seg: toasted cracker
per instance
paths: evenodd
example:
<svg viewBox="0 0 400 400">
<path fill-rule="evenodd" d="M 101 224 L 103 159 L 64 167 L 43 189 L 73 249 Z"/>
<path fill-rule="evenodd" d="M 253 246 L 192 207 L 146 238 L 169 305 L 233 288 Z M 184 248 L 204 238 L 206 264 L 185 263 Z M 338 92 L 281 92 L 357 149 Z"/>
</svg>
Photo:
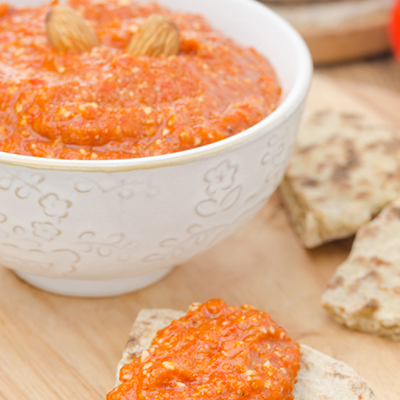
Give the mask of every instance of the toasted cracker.
<svg viewBox="0 0 400 400">
<path fill-rule="evenodd" d="M 297 379 L 298 381 L 293 392 L 294 396 L 294 400 L 376 400 L 375 396 L 362 377 L 357 374 L 353 369 L 344 363 L 336 360 L 305 345 L 301 345 L 301 367 Z M 180 311 L 165 309 L 144 309 L 139 314 L 132 328 L 129 341 L 118 366 L 118 375 L 121 368 L 125 363 L 130 362 L 134 359 L 139 357 L 143 351 L 149 347 L 158 330 L 168 326 L 174 319 L 178 319 L 186 314 Z"/>
<path fill-rule="evenodd" d="M 400 130 L 371 121 L 359 115 L 334 112 L 325 110 L 311 113 L 307 115 L 301 127 L 296 150 L 280 188 L 280 192 L 291 222 L 304 245 L 309 248 L 337 239 L 351 236 L 364 224 L 370 221 L 382 208 L 395 199 L 400 191 Z"/>
<path fill-rule="evenodd" d="M 350 256 L 337 270 L 331 280 L 327 291 L 323 294 L 322 301 L 323 305 L 337 321 L 344 324 L 350 328 L 374 334 L 388 337 L 395 340 L 400 340 L 400 199 L 385 208 L 377 218 L 364 226 L 357 233 Z"/>
<path fill-rule="evenodd" d="M 119 384 L 119 374 L 120 370 L 124 365 L 129 363 L 140 356 L 144 350 L 149 348 L 153 339 L 158 331 L 170 325 L 173 320 L 183 317 L 185 313 L 180 311 L 168 309 L 142 309 L 139 313 L 132 327 L 122 358 L 119 363 L 117 369 L 117 384 Z"/>
</svg>

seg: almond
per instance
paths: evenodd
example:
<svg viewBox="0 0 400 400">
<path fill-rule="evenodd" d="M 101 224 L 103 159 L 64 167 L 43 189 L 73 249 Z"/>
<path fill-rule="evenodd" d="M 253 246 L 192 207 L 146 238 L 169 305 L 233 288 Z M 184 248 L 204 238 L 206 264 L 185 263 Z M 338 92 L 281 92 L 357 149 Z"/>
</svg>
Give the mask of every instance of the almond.
<svg viewBox="0 0 400 400">
<path fill-rule="evenodd" d="M 68 52 L 66 51 L 79 52 L 88 51 L 99 44 L 94 32 L 83 18 L 72 8 L 64 4 L 60 4 L 53 7 L 46 16 L 46 31 L 47 37 L 52 47 L 59 52 Z"/>
<path fill-rule="evenodd" d="M 132 38 L 126 50 L 130 54 L 136 57 L 144 55 L 155 57 L 162 55 L 171 56 L 179 53 L 180 43 L 180 35 L 179 30 L 175 23 L 165 16 L 158 14 L 151 14 L 146 20 Z"/>
</svg>

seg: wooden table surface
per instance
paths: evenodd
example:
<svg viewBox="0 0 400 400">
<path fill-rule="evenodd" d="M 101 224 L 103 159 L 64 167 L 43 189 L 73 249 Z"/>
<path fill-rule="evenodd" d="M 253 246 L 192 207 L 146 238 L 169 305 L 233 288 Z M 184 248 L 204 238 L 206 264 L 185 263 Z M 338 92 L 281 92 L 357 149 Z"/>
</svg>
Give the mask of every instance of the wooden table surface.
<svg viewBox="0 0 400 400">
<path fill-rule="evenodd" d="M 179 267 L 163 281 L 136 293 L 108 299 L 92 299 L 70 298 L 48 294 L 29 286 L 9 271 L 0 268 L 0 400 L 42 400 L 103 399 L 114 383 L 115 368 L 123 350 L 131 325 L 141 307 L 160 307 L 186 309 L 189 303 L 219 297 L 231 304 L 251 304 L 270 313 L 275 320 L 287 329 L 293 338 L 346 362 L 364 376 L 380 400 L 400 400 L 400 343 L 348 330 L 332 321 L 320 305 L 319 299 L 336 267 L 346 258 L 351 247 L 351 239 L 332 243 L 308 252 L 301 247 L 288 224 L 286 216 L 278 197 L 274 195 L 267 206 L 250 222 L 231 237 L 206 253 Z M 364 62 L 320 69 L 319 74 L 338 80 L 345 78 L 356 82 L 374 84 L 384 88 L 399 91 L 399 102 L 389 107 L 388 115 L 400 119 L 396 110 L 400 110 L 400 67 L 389 57 Z M 376 101 L 372 93 L 368 101 Z"/>
<path fill-rule="evenodd" d="M 400 67 L 393 57 L 389 55 L 362 61 L 349 63 L 330 66 L 317 68 L 317 71 L 323 75 L 335 79 L 347 79 L 355 82 L 371 84 L 400 93 Z"/>
</svg>

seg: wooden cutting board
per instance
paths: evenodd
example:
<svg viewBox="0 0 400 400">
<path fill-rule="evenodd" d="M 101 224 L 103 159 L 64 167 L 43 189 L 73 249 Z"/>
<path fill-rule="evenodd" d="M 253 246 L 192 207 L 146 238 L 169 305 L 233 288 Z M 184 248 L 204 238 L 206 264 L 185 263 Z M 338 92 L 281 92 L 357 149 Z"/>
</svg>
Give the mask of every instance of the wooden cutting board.
<svg viewBox="0 0 400 400">
<path fill-rule="evenodd" d="M 296 1 L 291 4 L 282 0 L 261 0 L 293 25 L 301 34 L 309 46 L 315 64 L 329 64 L 374 56 L 388 52 L 390 48 L 387 33 L 387 27 L 390 9 L 395 0 L 362 0 Z"/>
<path fill-rule="evenodd" d="M 347 256 L 352 244 L 351 239 L 333 243 L 311 251 L 304 250 L 294 235 L 278 197 L 274 195 L 267 206 L 250 222 L 225 242 L 178 268 L 162 282 L 136 293 L 115 298 L 101 299 L 68 298 L 49 294 L 29 286 L 9 271 L 0 268 L 0 400 L 38 399 L 43 400 L 102 399 L 113 386 L 116 366 L 126 342 L 131 324 L 141 307 L 164 307 L 185 310 L 189 303 L 219 297 L 231 304 L 251 304 L 270 313 L 277 322 L 284 326 L 293 338 L 346 362 L 362 374 L 381 400 L 400 400 L 400 343 L 348 330 L 332 321 L 319 304 L 319 299 L 335 269 Z M 394 94 L 368 86 L 357 85 L 346 82 L 338 83 L 317 76 L 314 81 L 309 106 L 330 107 L 376 114 L 376 118 L 400 124 L 400 98 Z"/>
</svg>

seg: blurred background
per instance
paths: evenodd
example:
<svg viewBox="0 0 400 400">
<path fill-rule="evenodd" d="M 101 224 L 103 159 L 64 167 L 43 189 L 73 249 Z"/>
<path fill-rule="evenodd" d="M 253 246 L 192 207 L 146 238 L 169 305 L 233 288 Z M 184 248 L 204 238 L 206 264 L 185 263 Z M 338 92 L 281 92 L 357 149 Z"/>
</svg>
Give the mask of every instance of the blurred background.
<svg viewBox="0 0 400 400">
<path fill-rule="evenodd" d="M 394 90 L 400 90 L 400 67 L 392 53 L 392 49 L 400 52 L 400 8 L 397 0 L 260 0 L 291 23 L 302 35 L 306 41 L 311 51 L 317 71 L 333 78 L 343 78 L 376 85 Z"/>
</svg>

